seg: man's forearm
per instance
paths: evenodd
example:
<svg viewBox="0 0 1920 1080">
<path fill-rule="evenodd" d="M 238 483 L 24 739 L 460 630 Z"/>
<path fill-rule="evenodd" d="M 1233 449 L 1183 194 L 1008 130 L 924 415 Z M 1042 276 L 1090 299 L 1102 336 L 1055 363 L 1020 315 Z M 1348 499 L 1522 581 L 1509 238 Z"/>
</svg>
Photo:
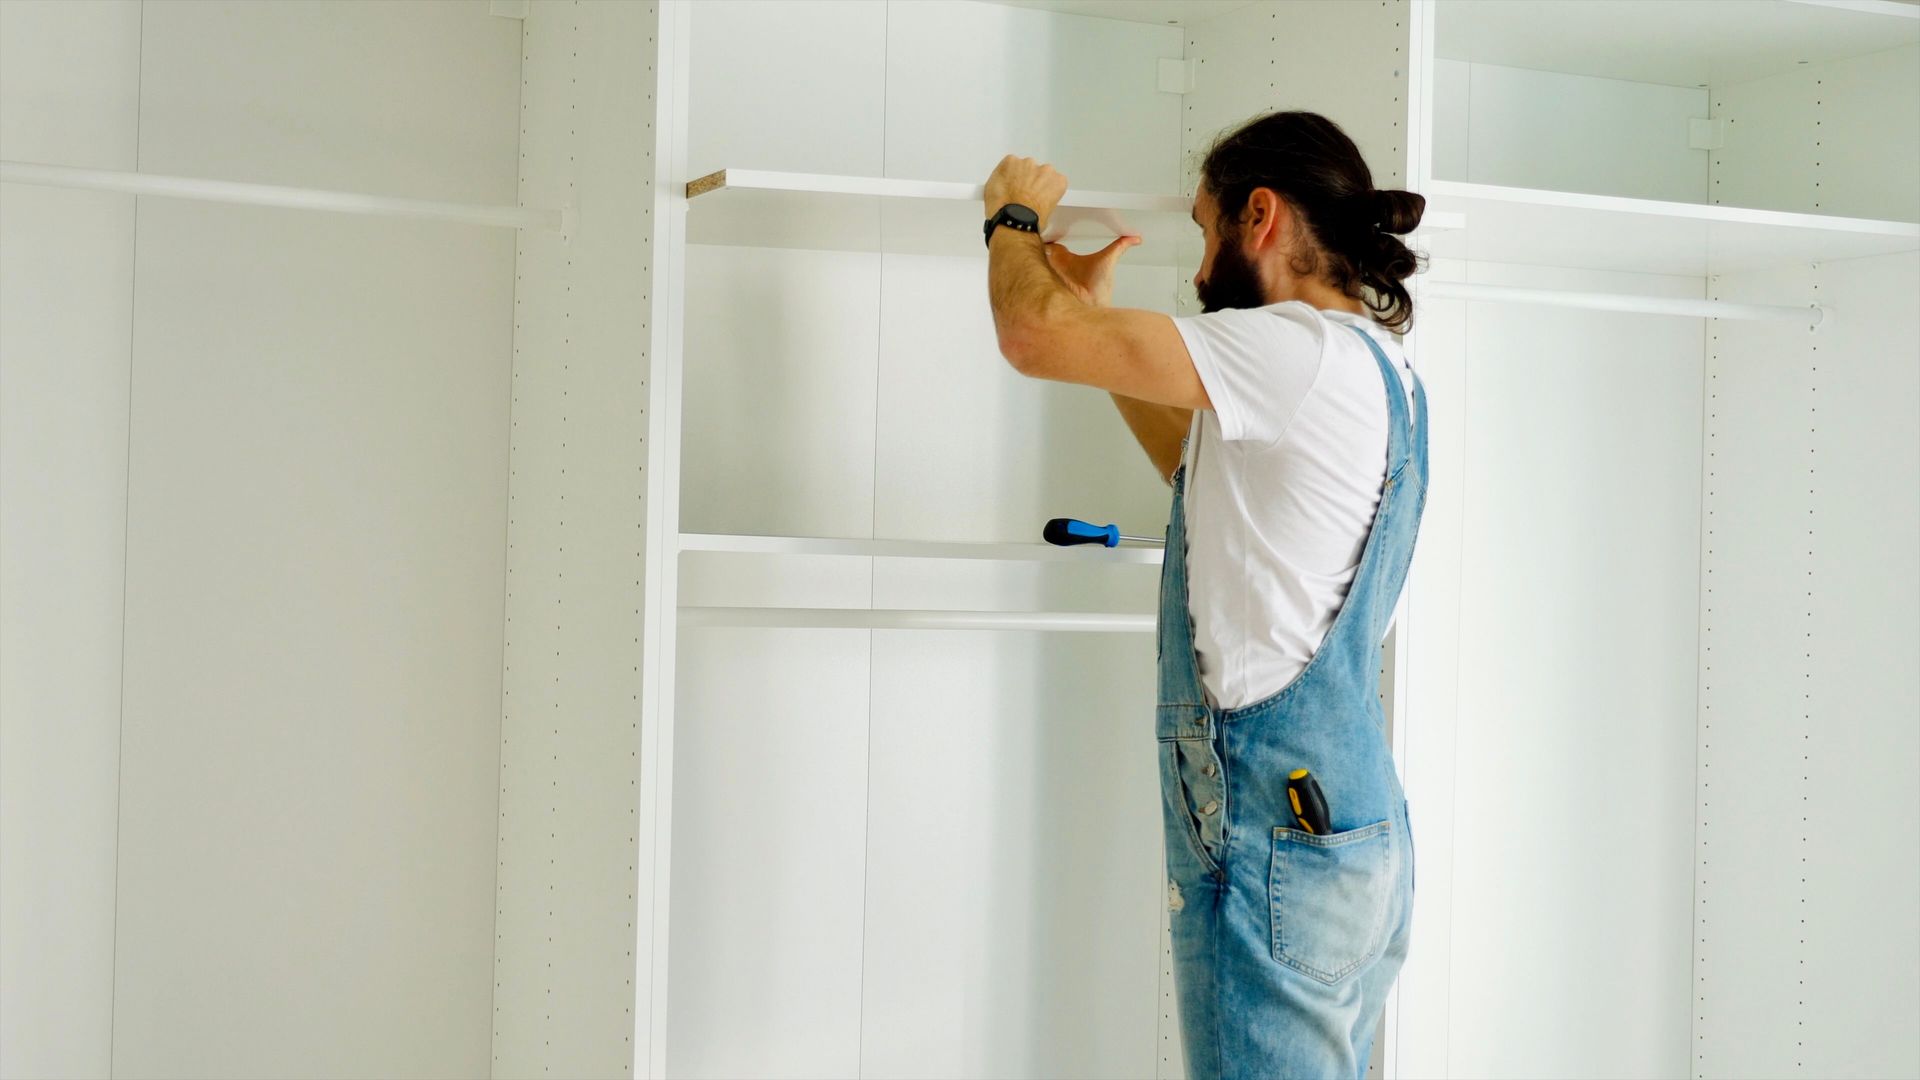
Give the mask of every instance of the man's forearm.
<svg viewBox="0 0 1920 1080">
<path fill-rule="evenodd" d="M 1084 304 L 1064 284 L 1048 263 L 1042 239 L 1035 234 L 1004 227 L 995 230 L 989 245 L 989 291 L 996 331 L 1004 351 L 1009 351 L 1009 359 L 1019 359 L 1010 353 L 1019 348 L 1033 329 L 1063 310 Z"/>
</svg>

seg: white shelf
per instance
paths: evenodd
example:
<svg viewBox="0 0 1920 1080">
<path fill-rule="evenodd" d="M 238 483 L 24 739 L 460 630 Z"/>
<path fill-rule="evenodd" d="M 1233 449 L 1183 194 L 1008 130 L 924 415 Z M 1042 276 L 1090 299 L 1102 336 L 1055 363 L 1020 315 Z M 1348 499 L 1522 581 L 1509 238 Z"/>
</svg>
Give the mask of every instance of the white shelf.
<svg viewBox="0 0 1920 1080">
<path fill-rule="evenodd" d="M 1552 3 L 1517 3 L 1512 0 L 1446 0 L 1436 6 L 1435 42 L 1438 58 L 1681 87 L 1743 82 L 1785 72 L 1801 64 L 1818 64 L 1920 41 L 1920 7 L 1883 0 L 1714 0 L 1710 2 L 1672 2 L 1668 0 L 1556 0 Z"/>
<path fill-rule="evenodd" d="M 688 182 L 690 243 L 986 257 L 982 236 L 984 184 L 728 169 Z M 1069 190 L 1050 220 L 1046 239 L 1067 241 L 1078 252 L 1092 251 L 1123 234 L 1140 236 L 1143 242 L 1125 255 L 1125 264 L 1194 267 L 1201 257 L 1203 237 L 1192 219 L 1190 197 Z M 1430 214 L 1422 233 L 1461 227 L 1457 215 Z"/>
<path fill-rule="evenodd" d="M 1920 250 L 1920 224 L 1670 202 L 1436 180 L 1426 190 L 1430 207 L 1465 217 L 1464 229 L 1435 233 L 1425 246 L 1435 257 L 1521 264 L 1698 276 L 1791 261 L 1832 260 Z"/>
<path fill-rule="evenodd" d="M 15 161 L 0 161 L 0 182 L 238 204 L 456 222 L 495 227 L 547 231 L 569 231 L 572 211 L 470 204 L 378 196 L 368 194 L 121 171 L 89 169 Z"/>
<path fill-rule="evenodd" d="M 740 245 L 985 257 L 982 235 L 984 184 L 728 169 L 689 182 L 688 242 L 699 244 Z M 1173 266 L 1183 257 L 1179 244 L 1190 242 L 1197 257 L 1200 234 L 1191 219 L 1191 201 L 1185 197 L 1069 190 L 1049 223 L 1048 239 L 1065 239 L 1077 250 L 1092 250 L 1123 234 L 1139 235 L 1144 241 L 1124 257 L 1128 264 Z"/>
<path fill-rule="evenodd" d="M 1050 562 L 1066 562 L 1084 564 L 1160 564 L 1164 553 L 1156 547 L 1125 546 L 1110 548 L 1097 545 L 1062 547 L 1044 544 L 945 542 L 683 533 L 680 537 L 680 551 L 781 554 Z"/>
<path fill-rule="evenodd" d="M 1152 633 L 1157 619 L 1152 614 L 957 611 L 884 609 L 714 607 L 684 606 L 679 609 L 681 627 L 743 627 L 766 628 L 1044 631 L 1127 633 Z"/>
</svg>

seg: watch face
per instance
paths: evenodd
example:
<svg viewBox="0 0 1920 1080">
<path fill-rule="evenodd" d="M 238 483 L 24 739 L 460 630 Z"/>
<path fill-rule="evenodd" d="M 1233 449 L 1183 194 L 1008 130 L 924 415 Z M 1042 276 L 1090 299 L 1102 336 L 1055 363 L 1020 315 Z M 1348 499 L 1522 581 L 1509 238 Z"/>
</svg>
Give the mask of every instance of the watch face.
<svg viewBox="0 0 1920 1080">
<path fill-rule="evenodd" d="M 1028 226 L 1037 226 L 1038 221 L 1037 213 L 1030 208 L 1017 204 L 1009 204 L 1003 209 L 1007 218 Z"/>
</svg>

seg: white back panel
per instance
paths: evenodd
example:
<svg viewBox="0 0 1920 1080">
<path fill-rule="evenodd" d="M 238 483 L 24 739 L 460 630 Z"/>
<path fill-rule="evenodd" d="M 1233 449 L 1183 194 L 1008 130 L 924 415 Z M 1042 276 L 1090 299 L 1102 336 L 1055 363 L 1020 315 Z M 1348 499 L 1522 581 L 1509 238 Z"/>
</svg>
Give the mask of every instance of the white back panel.
<svg viewBox="0 0 1920 1080">
<path fill-rule="evenodd" d="M 119 763 L 134 200 L 120 196 L 11 185 L 0 188 L 0 960 L 0 1075 L 11 1077 L 98 1077 L 110 1070 L 117 791 Z M 140 13 L 137 3 L 82 4 L 0 3 L 0 158 L 124 170 L 136 165 Z"/>
<path fill-rule="evenodd" d="M 538 0 L 521 26 L 520 203 L 578 210 L 573 234 L 525 233 L 517 243 L 507 543 L 506 637 L 500 756 L 491 1066 L 493 1077 L 625 1076 L 634 1057 L 640 696 L 645 538 L 654 247 L 655 5 Z"/>
<path fill-rule="evenodd" d="M 487 1053 L 507 452 L 513 237 L 490 229 L 143 199 L 138 217 L 114 1071 L 146 1076 L 416 1076 L 485 1073 Z M 469 4 L 148 4 L 145 13 L 140 166 L 147 171 L 495 202 L 513 202 L 519 26 Z"/>
<path fill-rule="evenodd" d="M 1910 1074 L 1920 1059 L 1913 1018 L 1920 1009 L 1920 858 L 1911 842 L 1920 821 L 1911 768 L 1920 750 L 1912 720 L 1920 704 L 1913 659 L 1920 649 L 1920 449 L 1915 320 L 1910 301 L 1920 283 L 1914 255 L 1804 265 L 1716 279 L 1715 295 L 1749 302 L 1829 302 L 1846 314 L 1818 332 L 1793 334 L 1737 324 L 1717 324 L 1710 349 L 1699 818 L 1695 949 L 1697 1076 L 1853 1076 Z"/>
<path fill-rule="evenodd" d="M 1688 119 L 1708 116 L 1707 91 L 1441 59 L 1437 70 L 1436 135 L 1444 149 L 1466 139 L 1466 160 L 1446 155 L 1436 159 L 1435 178 L 1512 186 L 1689 202 L 1703 202 L 1707 194 L 1708 151 L 1690 149 Z"/>
<path fill-rule="evenodd" d="M 915 0 L 887 5 L 886 176 L 982 183 L 1005 154 L 1035 157 L 1058 168 L 1075 188 L 1168 195 L 1177 189 L 1180 96 L 1158 91 L 1158 60 L 1183 54 L 1179 28 L 1046 12 L 964 0 Z"/>
<path fill-rule="evenodd" d="M 892 539 L 1039 542 L 1045 521 L 1060 515 L 1120 524 L 1128 535 L 1158 536 L 1165 531 L 1171 496 L 1105 393 L 1085 387 L 1030 379 L 1017 374 L 998 352 L 990 307 L 984 299 L 985 260 L 889 255 L 883 261 L 884 312 L 879 377 L 875 534 Z M 1122 268 L 1116 274 L 1115 303 L 1165 312 L 1171 309 L 1175 283 L 1172 268 Z"/>
<path fill-rule="evenodd" d="M 688 180 L 725 168 L 881 176 L 887 5 L 866 0 L 702 0 L 690 6 L 695 62 L 691 70 Z"/>
<path fill-rule="evenodd" d="M 1153 641 L 1145 635 L 883 632 L 876 633 L 867 840 L 862 1075 L 880 1077 L 1096 1077 L 1152 1075 L 1156 1036 L 1159 913 L 1165 901 L 1158 835 L 1157 770 L 1149 719 L 1154 677 Z"/>
<path fill-rule="evenodd" d="M 851 1077 L 859 1075 L 861 972 L 870 639 L 867 631 L 705 629 L 682 631 L 679 649 L 672 963 L 667 1074 L 676 1077 Z"/>
<path fill-rule="evenodd" d="M 1693 796 L 1701 324 L 1697 320 L 1468 304 L 1462 333 L 1422 339 L 1430 363 L 1455 339 L 1464 347 L 1465 405 L 1458 471 L 1434 473 L 1435 490 L 1466 484 L 1459 540 L 1457 736 L 1450 872 L 1449 1075 L 1534 1077 L 1548 1075 L 1665 1076 L 1676 1072 L 1686 1047 L 1689 830 L 1681 827 Z M 1694 280 L 1476 265 L 1473 278 L 1497 283 L 1687 295 L 1699 288 Z M 1447 724 L 1446 686 L 1427 683 L 1417 700 Z M 1443 611 L 1453 597 L 1420 594 Z M 1441 635 L 1443 627 L 1429 627 L 1413 647 Z M 1429 1011 L 1424 1046 L 1434 1044 Z"/>
<path fill-rule="evenodd" d="M 1829 63 L 1794 67 L 1792 71 L 1762 79 L 1713 87 L 1713 115 L 1724 120 L 1725 147 L 1713 153 L 1713 201 L 1727 205 L 1920 222 L 1920 92 L 1920 46 L 1908 45 Z"/>
</svg>

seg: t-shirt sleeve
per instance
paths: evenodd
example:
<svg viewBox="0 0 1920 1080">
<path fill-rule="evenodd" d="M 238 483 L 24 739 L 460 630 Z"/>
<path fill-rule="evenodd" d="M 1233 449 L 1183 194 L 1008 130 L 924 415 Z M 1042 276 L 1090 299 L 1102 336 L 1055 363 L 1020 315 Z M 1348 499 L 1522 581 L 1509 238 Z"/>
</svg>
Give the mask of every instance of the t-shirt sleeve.
<svg viewBox="0 0 1920 1080">
<path fill-rule="evenodd" d="M 1254 309 L 1232 309 L 1175 319 L 1218 420 L 1224 441 L 1248 441 L 1269 445 L 1278 441 L 1315 384 L 1322 361 L 1326 323 L 1305 304 L 1290 302 Z"/>
</svg>

